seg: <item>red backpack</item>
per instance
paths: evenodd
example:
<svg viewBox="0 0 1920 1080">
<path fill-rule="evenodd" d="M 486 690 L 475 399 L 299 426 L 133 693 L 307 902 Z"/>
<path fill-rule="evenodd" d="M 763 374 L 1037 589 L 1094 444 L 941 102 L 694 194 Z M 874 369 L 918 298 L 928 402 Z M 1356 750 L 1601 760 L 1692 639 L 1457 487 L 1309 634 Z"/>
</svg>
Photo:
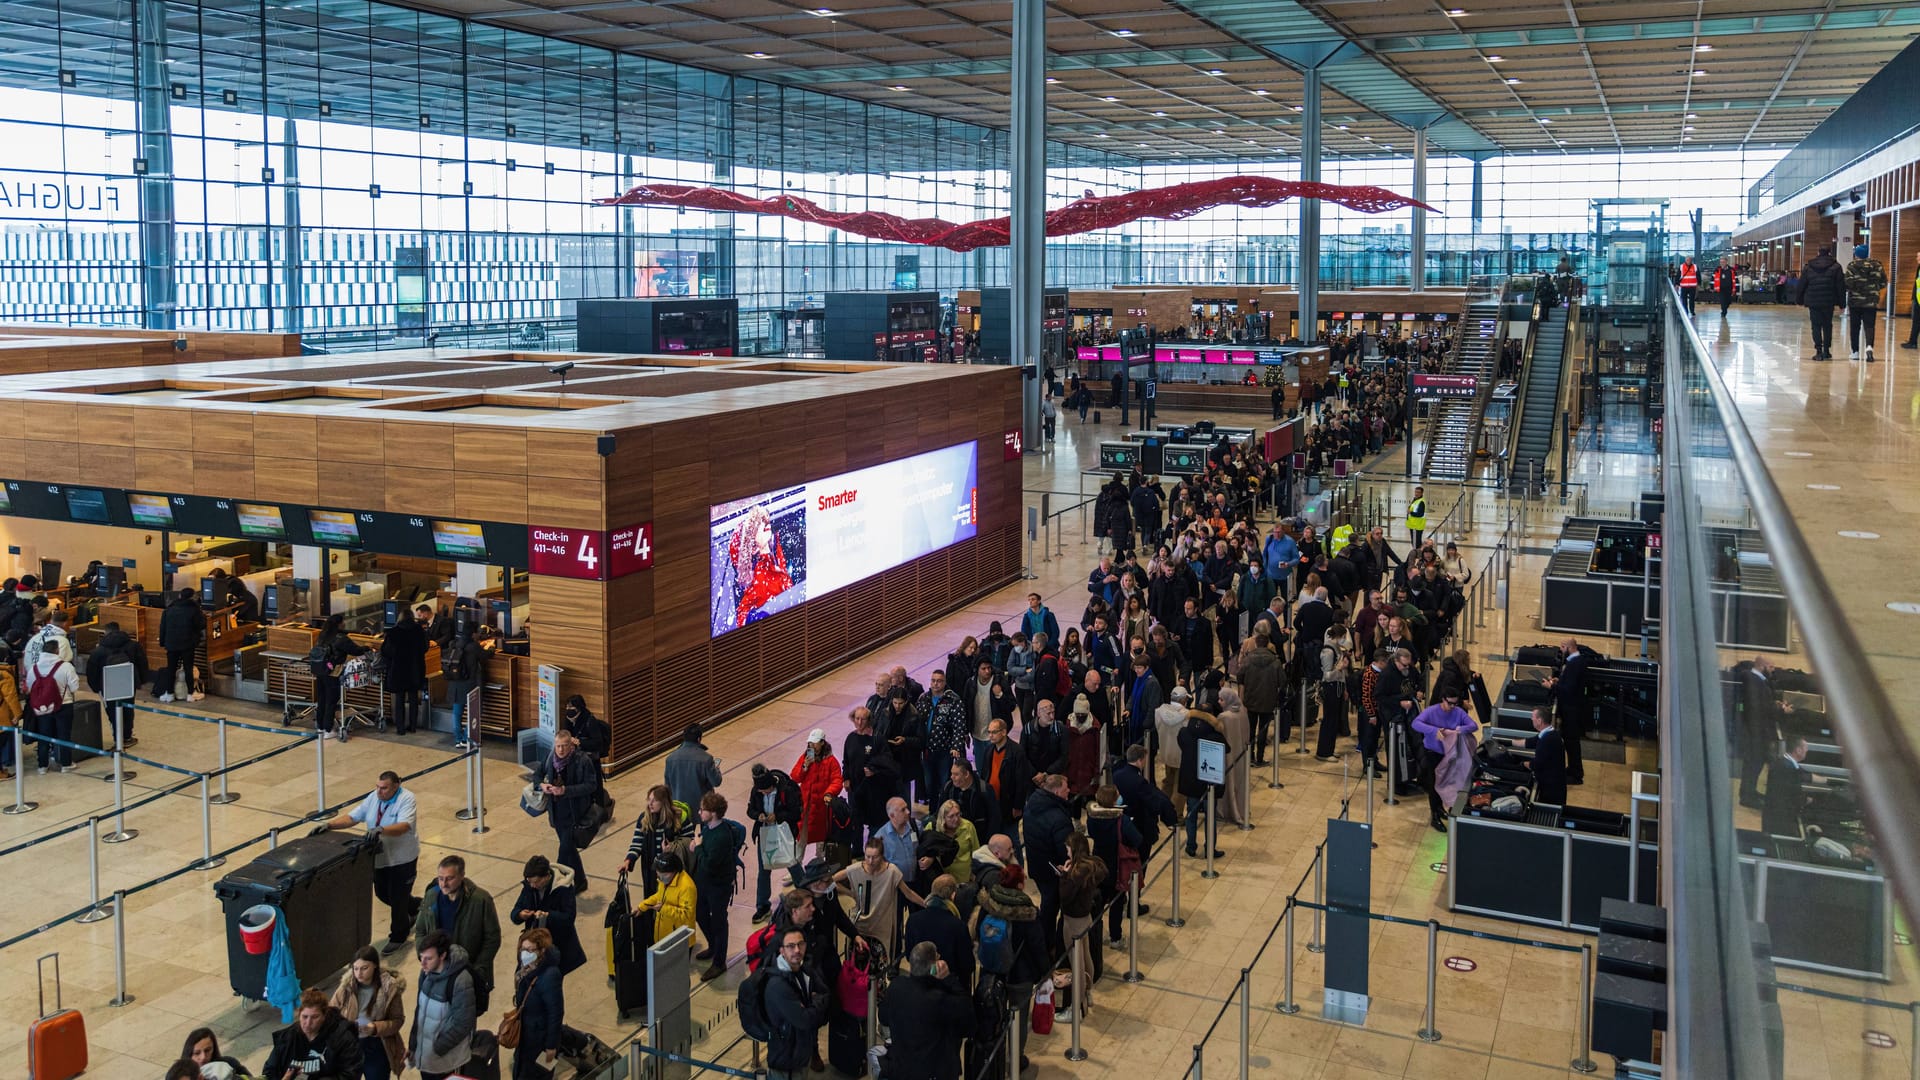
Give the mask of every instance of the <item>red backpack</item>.
<svg viewBox="0 0 1920 1080">
<path fill-rule="evenodd" d="M 1071 668 L 1069 664 L 1064 658 L 1056 657 L 1057 669 L 1057 687 L 1056 692 L 1063 700 L 1074 692 Z"/>
<path fill-rule="evenodd" d="M 769 943 L 776 933 L 776 926 L 770 921 L 767 925 L 750 935 L 746 943 L 746 956 L 749 972 L 757 971 L 761 965 Z"/>
<path fill-rule="evenodd" d="M 56 677 L 61 669 L 68 665 L 63 661 L 52 670 L 37 675 L 29 691 L 28 703 L 34 716 L 50 716 L 64 705 L 64 696 Z"/>
</svg>

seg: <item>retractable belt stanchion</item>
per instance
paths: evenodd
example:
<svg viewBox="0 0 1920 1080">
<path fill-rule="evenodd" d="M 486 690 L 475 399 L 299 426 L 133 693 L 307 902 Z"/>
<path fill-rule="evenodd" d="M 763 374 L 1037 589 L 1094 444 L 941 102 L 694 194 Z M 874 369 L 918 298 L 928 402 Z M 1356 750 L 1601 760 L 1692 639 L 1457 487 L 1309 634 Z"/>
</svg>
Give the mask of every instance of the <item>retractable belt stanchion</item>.
<svg viewBox="0 0 1920 1080">
<path fill-rule="evenodd" d="M 217 718 L 219 765 L 219 792 L 210 798 L 211 803 L 224 805 L 237 801 L 240 797 L 238 793 L 229 792 L 227 771 L 228 765 L 227 718 L 222 715 Z"/>
<path fill-rule="evenodd" d="M 1239 1080 L 1248 1080 L 1250 1072 L 1251 985 L 1250 980 L 1251 968 L 1242 968 L 1239 988 L 1240 994 L 1239 1039 Z"/>
<path fill-rule="evenodd" d="M 316 756 L 316 810 L 305 819 L 309 821 L 319 821 L 327 818 L 325 756 L 325 738 L 315 734 L 314 741 Z"/>
<path fill-rule="evenodd" d="M 1314 904 L 1325 905 L 1324 884 L 1324 871 L 1326 855 L 1326 850 L 1324 842 L 1317 851 L 1314 864 L 1315 880 L 1315 889 Z M 1319 954 L 1325 950 L 1321 937 L 1322 923 L 1322 909 L 1316 906 L 1313 910 L 1311 936 L 1306 948 L 1310 953 Z"/>
<path fill-rule="evenodd" d="M 1581 947 L 1580 1026 L 1579 1035 L 1578 1056 L 1569 1064 L 1576 1072 L 1589 1073 L 1597 1072 L 1597 1064 L 1591 1059 L 1594 945 L 1585 942 Z M 1920 1062 L 1920 1044 L 1915 1045 L 1915 1061 Z M 1916 1035 L 1920 1035 L 1920 1021 L 1915 1022 Z M 1913 1068 L 1920 1072 L 1920 1063 Z"/>
<path fill-rule="evenodd" d="M 1184 927 L 1185 922 L 1181 915 L 1181 857 L 1182 849 L 1176 834 L 1167 845 L 1170 851 L 1172 860 L 1171 867 L 1172 872 L 1171 885 L 1171 913 L 1165 921 L 1166 925 L 1172 928 Z"/>
<path fill-rule="evenodd" d="M 115 831 L 102 837 L 103 842 L 114 844 L 130 841 L 139 835 L 139 830 L 126 829 L 125 816 L 124 781 L 127 774 L 123 767 L 123 749 L 121 745 L 119 721 L 117 715 L 113 720 L 115 739 L 115 746 L 112 754 L 113 762 L 112 782 L 114 787 Z"/>
<path fill-rule="evenodd" d="M 1294 1015 L 1300 1013 L 1300 1007 L 1294 1002 L 1295 938 L 1295 919 L 1296 903 L 1294 897 L 1288 895 L 1284 915 L 1286 945 L 1283 970 L 1283 998 L 1276 1006 L 1276 1011 L 1285 1015 Z"/>
<path fill-rule="evenodd" d="M 1141 879 L 1144 874 L 1144 861 L 1141 868 L 1129 877 L 1127 907 L 1128 927 L 1128 969 L 1122 980 L 1127 983 L 1138 983 L 1144 981 L 1145 975 L 1138 969 L 1137 958 L 1137 950 L 1139 937 L 1138 922 Z"/>
<path fill-rule="evenodd" d="M 1078 1062 L 1086 1060 L 1087 1054 L 1082 1045 L 1082 1022 L 1088 1002 L 1088 989 L 1084 981 L 1084 967 L 1085 933 L 1077 936 L 1070 945 L 1069 954 L 1074 997 L 1071 1018 L 1070 1046 L 1064 1055 L 1068 1061 Z M 1100 932 L 1096 923 L 1092 932 Z"/>
<path fill-rule="evenodd" d="M 113 906 L 101 900 L 98 842 L 99 835 L 98 830 L 99 818 L 88 818 L 88 858 L 89 894 L 93 903 L 92 909 L 75 920 L 79 923 L 88 924 L 104 920 L 113 914 Z"/>
<path fill-rule="evenodd" d="M 474 759 L 474 792 L 475 796 L 473 824 L 471 832 L 475 834 L 485 834 L 491 830 L 485 822 L 484 789 L 484 759 L 478 733 L 476 732 L 471 751 Z"/>
<path fill-rule="evenodd" d="M 1438 960 L 1437 953 L 1437 942 L 1439 927 L 1437 920 L 1429 919 L 1427 926 L 1427 959 L 1425 1009 L 1422 1028 L 1416 1032 L 1417 1037 L 1424 1042 L 1440 1042 L 1441 1034 L 1437 1029 L 1436 981 Z"/>
<path fill-rule="evenodd" d="M 15 764 L 14 787 L 15 800 L 13 804 L 0 809 L 0 814 L 11 815 L 19 815 L 29 813 L 37 809 L 38 803 L 27 801 L 24 790 L 26 766 L 24 745 L 24 736 L 21 726 L 14 724 L 11 734 L 13 743 Z"/>
<path fill-rule="evenodd" d="M 116 996 L 108 1002 L 109 1007 L 119 1008 L 131 1003 L 136 999 L 127 991 L 126 976 L 125 922 L 126 915 L 125 890 L 117 890 L 114 895 L 113 913 L 114 917 L 114 952 Z"/>
<path fill-rule="evenodd" d="M 1214 860 L 1216 837 L 1216 797 L 1217 785 L 1209 785 L 1206 798 L 1205 849 L 1205 866 L 1201 874 L 1202 879 L 1212 880 L 1219 876 L 1214 867 Z"/>
<path fill-rule="evenodd" d="M 212 800 L 210 790 L 209 778 L 203 773 L 200 777 L 200 804 L 202 824 L 203 851 L 201 859 L 193 864 L 193 869 L 201 871 L 211 870 L 225 864 L 225 857 L 216 857 L 213 853 L 211 834 L 211 821 L 210 808 Z"/>
</svg>

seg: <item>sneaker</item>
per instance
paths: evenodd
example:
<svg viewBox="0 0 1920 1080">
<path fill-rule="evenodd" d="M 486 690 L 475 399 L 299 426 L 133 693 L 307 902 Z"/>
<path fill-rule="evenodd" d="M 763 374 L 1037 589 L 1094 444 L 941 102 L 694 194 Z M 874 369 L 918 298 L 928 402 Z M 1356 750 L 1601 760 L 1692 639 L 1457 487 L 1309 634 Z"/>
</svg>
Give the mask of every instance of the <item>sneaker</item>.
<svg viewBox="0 0 1920 1080">
<path fill-rule="evenodd" d="M 77 771 L 77 766 L 71 763 L 60 765 L 60 772 L 64 774 Z"/>
<path fill-rule="evenodd" d="M 458 740 L 453 745 L 453 749 L 461 751 L 469 750 L 470 744 L 464 740 Z"/>
<path fill-rule="evenodd" d="M 49 771 L 46 765 L 37 766 L 37 775 L 41 775 L 44 776 Z"/>
<path fill-rule="evenodd" d="M 1337 763 L 1338 758 L 1331 755 L 1316 755 L 1315 760 L 1325 763 Z"/>
<path fill-rule="evenodd" d="M 1124 947 L 1125 943 L 1124 937 L 1109 937 L 1106 942 L 1107 947 L 1116 949 Z"/>
<path fill-rule="evenodd" d="M 770 907 L 766 906 L 759 906 L 754 912 L 751 919 L 752 923 L 757 924 L 768 921 L 770 917 Z"/>
<path fill-rule="evenodd" d="M 1875 358 L 1872 346 L 1870 346 L 1865 349 L 1864 358 L 1866 362 L 1871 363 L 1875 362 Z"/>
<path fill-rule="evenodd" d="M 164 703 L 170 703 L 174 701 L 174 696 L 170 693 L 163 693 L 158 700 Z"/>
</svg>

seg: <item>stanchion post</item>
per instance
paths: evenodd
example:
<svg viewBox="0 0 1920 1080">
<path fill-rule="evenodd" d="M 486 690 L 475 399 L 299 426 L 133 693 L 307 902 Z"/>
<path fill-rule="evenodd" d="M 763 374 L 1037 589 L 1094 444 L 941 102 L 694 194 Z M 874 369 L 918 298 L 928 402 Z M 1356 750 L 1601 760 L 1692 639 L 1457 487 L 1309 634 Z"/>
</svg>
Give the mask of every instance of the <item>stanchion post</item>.
<svg viewBox="0 0 1920 1080">
<path fill-rule="evenodd" d="M 227 860 L 223 857 L 215 857 L 212 848 L 210 807 L 212 800 L 208 775 L 202 774 L 200 778 L 200 795 L 202 826 L 203 852 L 200 860 L 193 864 L 194 869 L 200 871 L 210 870 L 224 865 Z"/>
<path fill-rule="evenodd" d="M 1365 822 L 1369 831 L 1369 835 L 1373 835 L 1377 770 L 1374 766 L 1374 762 L 1369 758 L 1364 765 L 1367 787 L 1366 808 L 1366 815 Z M 1378 848 L 1378 841 L 1373 841 L 1371 847 Z"/>
<path fill-rule="evenodd" d="M 219 758 L 219 792 L 210 798 L 212 803 L 223 805 L 237 801 L 240 795 L 228 791 L 228 765 L 227 718 L 223 715 L 217 717 L 218 750 Z"/>
<path fill-rule="evenodd" d="M 1241 806 L 1242 810 L 1242 819 L 1236 824 L 1239 831 L 1252 831 L 1255 827 L 1251 820 L 1252 783 L 1251 774 L 1250 746 L 1243 750 L 1248 759 L 1244 767 L 1239 770 L 1242 794 Z"/>
<path fill-rule="evenodd" d="M 1141 879 L 1144 874 L 1144 862 L 1140 870 L 1131 875 L 1128 886 L 1128 969 L 1123 977 L 1123 981 L 1130 984 L 1144 981 L 1144 975 L 1138 968 L 1137 959 L 1139 906 Z"/>
<path fill-rule="evenodd" d="M 1168 927 L 1179 928 L 1185 926 L 1185 921 L 1181 916 L 1181 865 L 1182 849 L 1176 832 L 1167 845 L 1171 851 L 1172 863 L 1171 896 L 1171 914 L 1164 922 Z"/>
<path fill-rule="evenodd" d="M 869 977 L 866 999 L 867 1014 L 866 1033 L 866 1046 L 869 1051 L 878 1043 L 878 979 Z M 870 952 L 870 964 L 872 956 Z"/>
<path fill-rule="evenodd" d="M 101 898 L 98 841 L 98 817 L 88 819 L 88 855 L 89 895 L 93 904 L 92 909 L 77 919 L 77 923 L 88 924 L 104 920 L 112 915 L 113 909 L 111 905 L 103 903 Z"/>
<path fill-rule="evenodd" d="M 1009 1002 L 1009 1007 L 1005 1030 L 1006 1034 L 1007 1076 L 1018 1078 L 1021 1074 L 1021 1004 L 1016 1002 Z"/>
<path fill-rule="evenodd" d="M 1574 1070 L 1583 1073 L 1593 1073 L 1597 1071 L 1597 1064 L 1591 1058 L 1594 945 L 1586 943 L 1581 946 L 1580 1017 L 1578 1056 L 1569 1064 Z M 1916 1019 L 1916 1033 L 1920 1033 L 1920 1019 Z"/>
<path fill-rule="evenodd" d="M 114 897 L 114 949 L 116 996 L 107 1003 L 111 1007 L 118 1008 L 134 1002 L 134 997 L 127 992 L 126 977 L 125 921 L 126 915 L 125 890 L 116 890 Z"/>
<path fill-rule="evenodd" d="M 1314 901 L 1315 905 L 1324 905 L 1324 871 L 1326 852 L 1324 843 L 1317 849 L 1314 865 L 1315 878 Z M 1307 949 L 1310 953 L 1319 954 L 1325 950 L 1321 940 L 1322 922 L 1322 910 L 1317 907 L 1313 909 L 1311 931 Z"/>
<path fill-rule="evenodd" d="M 319 821 L 327 818 L 326 799 L 325 744 L 327 740 L 320 735 L 316 734 L 313 741 L 316 757 L 316 810 L 305 819 L 309 821 Z"/>
<path fill-rule="evenodd" d="M 1270 762 L 1270 777 L 1268 786 L 1269 790 L 1279 790 L 1284 788 L 1284 784 L 1280 780 L 1278 741 L 1270 741 L 1269 746 Z M 1269 721 L 1270 725 L 1277 725 L 1279 717 L 1277 708 L 1276 715 Z M 1269 731 L 1269 737 L 1271 740 L 1272 729 L 1270 726 Z"/>
<path fill-rule="evenodd" d="M 1239 1038 L 1239 1080 L 1249 1080 L 1250 1070 L 1251 987 L 1250 980 L 1251 967 L 1242 969 L 1239 988 L 1240 994 Z"/>
<path fill-rule="evenodd" d="M 29 813 L 38 808 L 37 803 L 26 800 L 24 790 L 26 766 L 23 731 L 17 723 L 11 731 L 13 744 L 15 765 L 14 788 L 15 800 L 13 804 L 0 810 L 0 814 L 11 815 L 19 815 Z"/>
<path fill-rule="evenodd" d="M 1088 1001 L 1088 989 L 1084 981 L 1085 962 L 1082 955 L 1085 949 L 1085 933 L 1081 933 L 1070 943 L 1069 954 L 1073 991 L 1073 1008 L 1071 1020 L 1070 1045 L 1065 1054 L 1066 1059 L 1073 1062 L 1085 1061 L 1088 1055 L 1082 1046 L 1082 1020 Z M 1099 932 L 1097 922 L 1092 932 Z"/>
<path fill-rule="evenodd" d="M 1296 901 L 1290 894 L 1287 898 L 1283 917 L 1286 929 L 1283 971 L 1283 998 L 1275 1007 L 1278 1012 L 1285 1015 L 1299 1014 L 1300 1008 L 1294 1001 L 1295 939 L 1295 921 Z"/>
<path fill-rule="evenodd" d="M 484 820 L 485 811 L 484 798 L 484 760 L 479 734 L 476 730 L 470 753 L 474 759 L 475 818 L 471 831 L 475 834 L 484 834 L 490 831 Z"/>
<path fill-rule="evenodd" d="M 1299 731 L 1299 744 L 1296 750 L 1296 754 L 1305 754 L 1309 753 L 1307 745 L 1307 718 L 1308 688 L 1304 678 L 1300 690 L 1300 706 L 1296 717 Z"/>
<path fill-rule="evenodd" d="M 1206 798 L 1205 845 L 1205 865 L 1201 875 L 1202 879 L 1212 880 L 1219 876 L 1214 866 L 1214 859 L 1216 836 L 1216 796 L 1217 786 L 1209 785 Z"/>
<path fill-rule="evenodd" d="M 275 850 L 279 845 L 279 835 L 281 831 L 279 827 L 274 827 L 269 830 L 268 838 L 269 850 Z"/>
<path fill-rule="evenodd" d="M 1192 1047 L 1193 1057 L 1190 1073 L 1191 1080 L 1203 1080 L 1203 1047 L 1199 1043 Z"/>
<path fill-rule="evenodd" d="M 125 825 L 124 774 L 122 767 L 122 751 L 118 746 L 116 737 L 116 747 L 113 753 L 113 769 L 112 780 L 114 788 L 114 800 L 116 824 L 113 832 L 102 836 L 103 842 L 114 844 L 130 841 L 139 835 L 139 830 L 128 830 Z"/>
<path fill-rule="evenodd" d="M 1425 1009 L 1422 1028 L 1415 1033 L 1421 1041 L 1432 1043 L 1441 1041 L 1441 1034 L 1437 1029 L 1436 1000 L 1437 958 L 1439 922 L 1433 919 L 1428 919 Z"/>
<path fill-rule="evenodd" d="M 1398 805 L 1397 788 L 1399 783 L 1398 768 L 1401 757 L 1401 741 L 1400 730 L 1397 724 L 1389 723 L 1386 733 L 1388 745 L 1387 780 L 1387 790 L 1382 801 L 1387 805 Z"/>
<path fill-rule="evenodd" d="M 463 753 L 464 791 L 467 805 L 455 813 L 456 820 L 471 821 L 477 819 L 476 804 L 474 793 L 474 772 L 476 760 L 470 748 Z"/>
<path fill-rule="evenodd" d="M 1639 891 L 1638 887 L 1641 826 L 1641 818 L 1640 801 L 1637 796 L 1630 796 L 1629 831 L 1629 855 L 1627 891 L 1629 902 L 1638 902 Z M 1916 1060 L 1920 1060 L 1920 1052 L 1916 1052 Z"/>
</svg>

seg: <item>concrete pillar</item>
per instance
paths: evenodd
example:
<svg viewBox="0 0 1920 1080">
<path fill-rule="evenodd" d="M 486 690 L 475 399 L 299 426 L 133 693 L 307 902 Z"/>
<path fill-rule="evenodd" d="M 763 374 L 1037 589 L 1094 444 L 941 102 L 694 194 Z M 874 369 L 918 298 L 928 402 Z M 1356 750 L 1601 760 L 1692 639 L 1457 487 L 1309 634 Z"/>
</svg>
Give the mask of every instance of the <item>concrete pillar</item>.
<svg viewBox="0 0 1920 1080">
<path fill-rule="evenodd" d="M 1320 202 L 1316 198 L 1299 199 L 1299 242 L 1300 262 L 1297 293 L 1298 297 L 1299 338 L 1306 343 L 1312 343 L 1317 335 L 1320 240 Z M 1304 182 L 1319 182 L 1321 177 L 1321 76 L 1317 66 L 1309 66 L 1303 73 L 1303 93 L 1300 135 L 1301 151 L 1300 179 Z"/>
<path fill-rule="evenodd" d="M 1472 230 L 1476 237 L 1482 228 L 1484 203 L 1483 164 L 1484 158 L 1474 157 L 1472 168 L 1471 195 L 1471 208 L 1470 213 Z"/>
<path fill-rule="evenodd" d="M 175 215 L 171 142 L 169 69 L 165 63 L 167 45 L 166 8 L 162 0 L 136 0 L 136 58 L 139 89 L 137 112 L 140 148 L 137 156 L 146 163 L 138 182 L 143 266 L 143 316 L 147 329 L 172 329 L 176 327 L 177 280 L 176 275 Z"/>
<path fill-rule="evenodd" d="M 1426 210 L 1417 206 L 1412 209 L 1411 234 L 1411 259 L 1409 289 L 1413 292 L 1423 292 L 1425 280 L 1425 260 L 1427 251 Z M 1426 201 L 1428 170 L 1427 160 L 1428 138 L 1426 126 L 1414 129 L 1413 185 L 1412 198 L 1422 202 Z"/>
</svg>

